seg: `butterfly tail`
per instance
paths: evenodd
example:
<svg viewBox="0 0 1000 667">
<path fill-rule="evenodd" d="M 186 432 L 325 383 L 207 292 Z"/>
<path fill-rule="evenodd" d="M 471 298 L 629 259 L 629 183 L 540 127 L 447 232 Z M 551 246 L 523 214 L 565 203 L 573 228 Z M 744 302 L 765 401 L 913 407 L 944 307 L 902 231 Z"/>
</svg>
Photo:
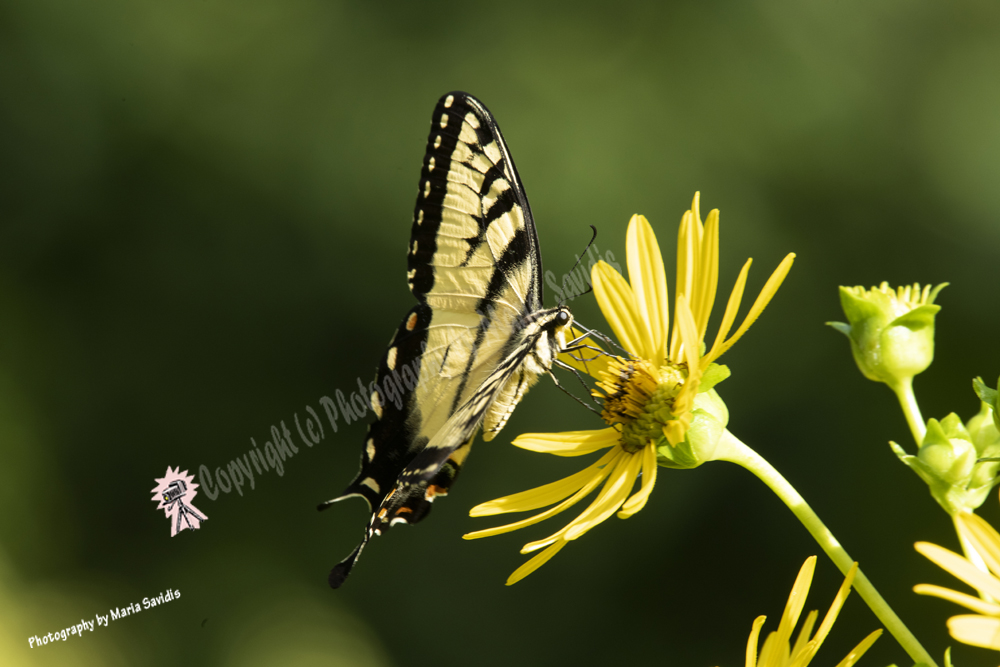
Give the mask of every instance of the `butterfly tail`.
<svg viewBox="0 0 1000 667">
<path fill-rule="evenodd" d="M 342 585 L 350 573 L 360 553 L 368 541 L 368 534 L 367 530 L 364 540 L 353 550 L 349 556 L 333 567 L 329 575 L 328 580 L 331 588 L 336 589 Z"/>
</svg>

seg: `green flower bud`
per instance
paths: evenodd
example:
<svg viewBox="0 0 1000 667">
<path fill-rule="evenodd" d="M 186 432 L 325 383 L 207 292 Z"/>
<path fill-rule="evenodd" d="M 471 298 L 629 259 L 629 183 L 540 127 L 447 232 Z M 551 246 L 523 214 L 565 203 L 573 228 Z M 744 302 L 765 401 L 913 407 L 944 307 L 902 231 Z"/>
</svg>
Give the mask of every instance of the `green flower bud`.
<svg viewBox="0 0 1000 667">
<path fill-rule="evenodd" d="M 885 281 L 879 287 L 866 290 L 861 287 L 840 287 L 841 304 L 850 324 L 832 322 L 827 324 L 848 336 L 856 363 L 865 377 L 894 387 L 925 370 L 933 359 L 934 337 L 934 318 L 941 307 L 932 303 L 946 282 L 932 289 L 929 285 L 922 289 L 916 284 L 892 290 Z"/>
<path fill-rule="evenodd" d="M 919 449 L 918 459 L 937 475 L 942 480 L 950 485 L 960 484 L 968 480 L 977 458 L 977 452 L 969 434 L 953 412 L 940 423 L 935 420 L 930 420 L 925 438 Z"/>
<path fill-rule="evenodd" d="M 684 441 L 672 447 L 663 437 L 658 445 L 658 464 L 664 467 L 682 469 L 695 468 L 705 462 L 713 460 L 718 443 L 728 423 L 729 415 L 727 407 L 715 389 L 700 392 L 694 399 L 691 422 L 687 429 Z"/>
<path fill-rule="evenodd" d="M 954 412 L 940 421 L 933 419 L 928 420 L 926 433 L 917 456 L 908 455 L 897 443 L 890 443 L 897 456 L 927 483 L 933 497 L 951 515 L 961 512 L 972 512 L 984 502 L 992 486 L 999 464 L 995 462 L 979 462 L 985 452 L 990 455 L 1000 450 L 1000 435 L 992 421 L 988 406 L 984 405 L 984 409 L 969 421 L 968 428 Z"/>
</svg>

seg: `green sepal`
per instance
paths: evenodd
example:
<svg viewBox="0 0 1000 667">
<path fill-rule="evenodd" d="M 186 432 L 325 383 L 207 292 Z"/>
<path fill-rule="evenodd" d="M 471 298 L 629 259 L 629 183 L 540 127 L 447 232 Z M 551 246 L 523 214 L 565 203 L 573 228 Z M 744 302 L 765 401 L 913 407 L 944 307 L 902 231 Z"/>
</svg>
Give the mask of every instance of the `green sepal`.
<svg viewBox="0 0 1000 667">
<path fill-rule="evenodd" d="M 714 460 L 715 451 L 728 423 L 728 408 L 714 389 L 696 395 L 691 414 L 692 418 L 687 430 L 685 440 L 673 447 L 664 437 L 657 442 L 658 464 L 664 467 L 679 469 L 695 468 L 708 461 Z"/>
<path fill-rule="evenodd" d="M 657 460 L 658 465 L 668 468 L 677 469 L 691 469 L 699 466 L 705 462 L 694 456 L 686 441 L 675 446 L 671 446 L 664 437 L 660 442 L 662 443 L 657 448 L 658 455 Z"/>
<path fill-rule="evenodd" d="M 698 393 L 706 392 L 712 389 L 718 384 L 730 377 L 731 372 L 728 366 L 719 364 L 711 363 L 702 375 L 699 385 Z"/>
<path fill-rule="evenodd" d="M 996 390 L 991 388 L 983 382 L 981 378 L 978 377 L 973 380 L 973 387 L 982 402 L 992 407 L 994 424 L 1000 429 L 1000 406 L 997 405 L 998 397 L 1000 397 L 1000 380 L 998 380 L 998 389 Z"/>
<path fill-rule="evenodd" d="M 843 286 L 839 286 L 839 291 L 842 308 L 852 324 L 852 329 L 855 324 L 872 320 L 878 320 L 881 324 L 885 323 L 887 319 L 882 313 L 882 309 L 870 299 L 856 295 L 853 291 Z"/>
<path fill-rule="evenodd" d="M 981 377 L 976 377 L 973 381 L 973 386 L 974 390 L 979 397 L 981 401 L 991 406 L 995 406 L 997 401 L 998 391 L 989 387 L 982 379 Z M 1000 381 L 998 381 L 998 386 L 1000 386 Z"/>
<path fill-rule="evenodd" d="M 826 322 L 825 324 L 831 327 L 840 332 L 849 338 L 851 334 L 851 327 L 849 324 L 841 322 Z"/>
<path fill-rule="evenodd" d="M 933 304 L 927 304 L 918 307 L 905 314 L 902 315 L 890 322 L 889 326 L 902 326 L 914 331 L 918 331 L 924 328 L 934 326 L 936 314 L 941 310 L 941 306 Z"/>
</svg>

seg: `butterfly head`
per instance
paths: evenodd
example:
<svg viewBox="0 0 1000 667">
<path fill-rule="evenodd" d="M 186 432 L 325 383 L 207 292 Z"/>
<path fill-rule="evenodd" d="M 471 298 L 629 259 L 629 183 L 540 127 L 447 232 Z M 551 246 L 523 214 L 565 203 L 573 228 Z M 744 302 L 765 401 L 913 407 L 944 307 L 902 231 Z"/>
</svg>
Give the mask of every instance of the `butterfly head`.
<svg viewBox="0 0 1000 667">
<path fill-rule="evenodd" d="M 554 311 L 550 319 L 544 328 L 548 329 L 551 337 L 557 344 L 560 350 L 566 347 L 566 332 L 571 329 L 573 322 L 573 317 L 571 312 L 567 306 L 559 306 L 552 311 Z"/>
</svg>

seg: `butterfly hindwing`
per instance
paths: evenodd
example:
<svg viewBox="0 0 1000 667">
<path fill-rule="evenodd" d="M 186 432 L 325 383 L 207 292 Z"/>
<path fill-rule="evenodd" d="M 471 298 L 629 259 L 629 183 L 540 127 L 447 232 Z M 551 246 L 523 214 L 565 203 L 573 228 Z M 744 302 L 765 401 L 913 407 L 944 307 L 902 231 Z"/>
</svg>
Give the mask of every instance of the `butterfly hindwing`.
<svg viewBox="0 0 1000 667">
<path fill-rule="evenodd" d="M 360 471 L 338 500 L 357 495 L 365 498 L 371 511 L 377 508 L 395 483 L 400 472 L 422 445 L 413 437 L 410 417 L 412 410 L 410 402 L 419 380 L 431 314 L 429 306 L 422 303 L 412 309 L 402 321 L 387 349 L 379 366 L 376 378 L 370 389 L 368 397 L 375 419 L 369 425 L 362 450 Z"/>
<path fill-rule="evenodd" d="M 408 256 L 408 284 L 419 303 L 402 321 L 380 364 L 369 394 L 375 418 L 366 435 L 360 471 L 343 495 L 323 505 L 356 495 L 366 498 L 372 513 L 361 544 L 330 573 L 330 585 L 336 588 L 343 582 L 363 547 L 372 536 L 399 522 L 414 524 L 426 516 L 435 497 L 446 494 L 462 466 L 477 430 L 485 421 L 489 440 L 502 426 L 525 390 L 549 367 L 562 342 L 561 330 L 572 321 L 567 308 L 541 310 L 541 263 L 533 218 L 515 167 L 496 122 L 483 104 L 465 93 L 455 92 L 442 96 L 433 112 L 414 212 Z"/>
</svg>

